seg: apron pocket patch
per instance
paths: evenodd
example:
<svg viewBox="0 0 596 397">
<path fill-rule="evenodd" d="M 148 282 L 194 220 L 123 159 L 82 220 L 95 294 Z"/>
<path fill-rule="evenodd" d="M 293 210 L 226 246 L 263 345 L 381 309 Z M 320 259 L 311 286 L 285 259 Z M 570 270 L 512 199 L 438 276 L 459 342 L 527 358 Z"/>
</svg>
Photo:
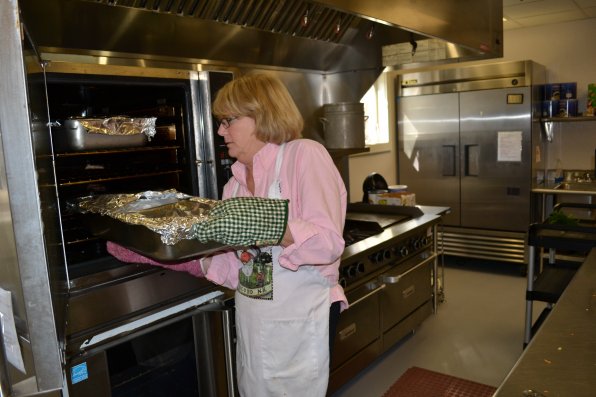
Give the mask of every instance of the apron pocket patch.
<svg viewBox="0 0 596 397">
<path fill-rule="evenodd" d="M 280 380 L 296 378 L 306 381 L 317 378 L 320 374 L 317 349 L 328 349 L 327 345 L 317 337 L 315 330 L 315 323 L 311 319 L 298 319 L 268 321 L 262 328 L 263 366 L 264 378 L 268 380 L 280 379 Z"/>
</svg>

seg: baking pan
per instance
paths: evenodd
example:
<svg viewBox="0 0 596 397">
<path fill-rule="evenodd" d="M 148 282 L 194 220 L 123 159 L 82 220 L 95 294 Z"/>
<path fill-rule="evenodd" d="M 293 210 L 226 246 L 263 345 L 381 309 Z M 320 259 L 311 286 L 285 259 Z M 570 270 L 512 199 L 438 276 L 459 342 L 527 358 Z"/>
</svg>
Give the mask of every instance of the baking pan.
<svg viewBox="0 0 596 397">
<path fill-rule="evenodd" d="M 197 240 L 191 239 L 183 239 L 172 245 L 164 244 L 161 240 L 161 235 L 142 225 L 129 224 L 116 219 L 109 216 L 92 213 L 82 214 L 85 224 L 93 235 L 120 244 L 131 250 L 160 262 L 176 262 L 188 260 L 199 256 L 203 256 L 216 251 L 226 249 L 225 245 L 215 242 L 202 243 Z"/>
<path fill-rule="evenodd" d="M 87 151 L 99 149 L 105 149 L 129 147 L 138 147 L 146 145 L 148 141 L 148 136 L 141 132 L 133 134 L 116 134 L 94 133 L 85 128 L 82 122 L 92 123 L 98 125 L 109 119 L 66 119 L 62 127 L 53 128 L 53 139 L 54 149 L 58 151 Z M 129 119 L 133 122 L 141 121 L 143 119 Z"/>
<path fill-rule="evenodd" d="M 194 238 L 193 226 L 198 222 L 202 222 L 206 220 L 210 211 L 217 202 L 216 200 L 190 196 L 172 189 L 164 191 L 146 191 L 134 194 L 110 194 L 82 197 L 72 203 L 72 208 L 82 216 L 82 221 L 93 235 L 120 244 L 133 251 L 161 262 L 182 261 L 223 249 L 226 245 L 216 242 L 200 242 Z"/>
</svg>

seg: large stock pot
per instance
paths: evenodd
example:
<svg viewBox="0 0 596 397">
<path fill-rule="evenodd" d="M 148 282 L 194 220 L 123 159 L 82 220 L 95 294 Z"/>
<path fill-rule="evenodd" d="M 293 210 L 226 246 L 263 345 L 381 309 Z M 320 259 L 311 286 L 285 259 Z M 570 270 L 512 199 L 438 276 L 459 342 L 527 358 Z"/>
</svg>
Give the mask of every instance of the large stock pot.
<svg viewBox="0 0 596 397">
<path fill-rule="evenodd" d="M 364 114 L 364 105 L 360 103 L 341 102 L 323 105 L 324 115 L 320 120 L 323 125 L 325 146 L 330 149 L 352 149 L 365 147 L 365 121 L 367 118 Z"/>
</svg>

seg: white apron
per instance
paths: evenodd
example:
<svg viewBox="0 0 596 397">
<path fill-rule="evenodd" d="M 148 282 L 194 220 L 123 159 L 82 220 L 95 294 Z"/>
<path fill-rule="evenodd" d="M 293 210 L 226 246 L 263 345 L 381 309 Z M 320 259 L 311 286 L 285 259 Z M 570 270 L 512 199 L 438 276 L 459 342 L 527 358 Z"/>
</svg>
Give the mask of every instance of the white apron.
<svg viewBox="0 0 596 397">
<path fill-rule="evenodd" d="M 246 252 L 239 253 L 246 263 L 240 271 L 242 280 L 235 294 L 237 341 L 237 374 L 240 396 L 247 397 L 287 396 L 292 397 L 324 397 L 328 386 L 329 364 L 329 326 L 330 288 L 327 282 L 314 266 L 302 266 L 295 272 L 280 266 L 278 260 L 282 248 L 278 246 L 260 248 L 266 254 L 257 257 L 272 258 L 272 271 L 264 275 L 256 273 L 257 264 L 246 260 L 250 255 Z M 276 159 L 276 176 L 268 192 L 268 198 L 282 198 L 279 178 L 284 148 L 282 144 Z M 236 196 L 238 186 L 231 196 Z M 254 254 L 256 250 L 246 250 Z"/>
</svg>

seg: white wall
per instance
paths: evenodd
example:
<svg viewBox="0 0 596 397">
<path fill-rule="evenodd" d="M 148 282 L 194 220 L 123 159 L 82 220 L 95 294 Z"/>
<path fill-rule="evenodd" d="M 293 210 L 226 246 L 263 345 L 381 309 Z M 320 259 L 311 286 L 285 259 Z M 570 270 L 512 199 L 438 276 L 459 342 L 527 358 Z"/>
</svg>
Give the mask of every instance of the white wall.
<svg viewBox="0 0 596 397">
<path fill-rule="evenodd" d="M 585 111 L 586 103 L 587 87 L 589 83 L 596 83 L 596 46 L 594 42 L 596 35 L 596 18 L 586 20 L 504 31 L 504 57 L 493 61 L 532 60 L 546 66 L 548 83 L 577 82 L 579 111 Z M 580 122 L 555 125 L 555 133 L 554 140 L 546 146 L 545 158 L 548 159 L 547 168 L 555 168 L 557 159 L 561 159 L 561 166 L 565 169 L 594 169 L 596 144 L 596 119 L 592 122 Z M 349 183 L 350 201 L 360 201 L 362 196 L 362 182 L 369 173 L 377 172 L 384 176 L 389 185 L 397 183 L 397 162 L 395 118 L 395 92 L 392 78 L 386 78 L 390 109 L 389 116 L 390 136 L 391 140 L 388 151 L 351 156 L 349 162 Z"/>
<path fill-rule="evenodd" d="M 547 70 L 547 82 L 551 83 L 564 82 L 577 82 L 580 110 L 585 111 L 586 103 L 586 93 L 588 83 L 596 83 L 596 47 L 593 42 L 596 37 L 596 18 L 586 20 L 522 29 L 517 29 L 504 32 L 504 55 L 503 60 L 524 60 L 529 59 L 544 65 Z"/>
<path fill-rule="evenodd" d="M 585 20 L 531 28 L 504 31 L 504 60 L 520 60 L 529 59 L 544 65 L 546 69 L 548 83 L 571 82 L 577 82 L 578 107 L 581 112 L 585 111 L 586 105 L 587 87 L 589 83 L 596 83 L 596 46 L 593 41 L 596 36 L 596 18 Z M 563 169 L 594 169 L 594 152 L 596 148 L 596 119 L 592 122 L 558 123 L 554 129 L 554 140 L 546 146 L 547 168 L 556 168 L 556 162 L 559 158 Z"/>
</svg>

